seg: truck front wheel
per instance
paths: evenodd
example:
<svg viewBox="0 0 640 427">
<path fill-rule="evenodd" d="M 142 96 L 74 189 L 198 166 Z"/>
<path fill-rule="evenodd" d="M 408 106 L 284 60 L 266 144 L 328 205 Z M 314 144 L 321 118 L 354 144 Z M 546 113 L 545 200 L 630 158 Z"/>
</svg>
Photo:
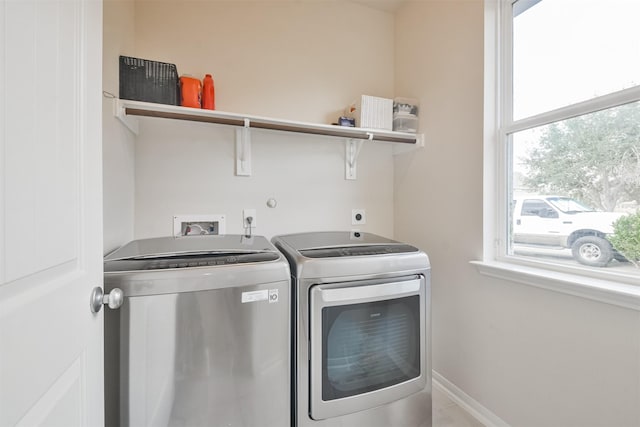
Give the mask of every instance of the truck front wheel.
<svg viewBox="0 0 640 427">
<path fill-rule="evenodd" d="M 584 265 L 596 267 L 605 267 L 613 258 L 613 249 L 609 241 L 603 238 L 595 236 L 585 236 L 576 240 L 572 246 L 572 254 L 575 260 Z"/>
</svg>

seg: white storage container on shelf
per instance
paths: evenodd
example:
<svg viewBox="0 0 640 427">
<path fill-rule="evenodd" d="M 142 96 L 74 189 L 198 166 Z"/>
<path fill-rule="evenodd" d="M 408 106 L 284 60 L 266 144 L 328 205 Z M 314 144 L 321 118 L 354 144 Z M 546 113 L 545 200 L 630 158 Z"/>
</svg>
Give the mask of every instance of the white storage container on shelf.
<svg viewBox="0 0 640 427">
<path fill-rule="evenodd" d="M 393 106 L 393 131 L 416 133 L 418 128 L 418 119 L 419 103 L 417 99 L 399 97 L 394 99 Z"/>
<path fill-rule="evenodd" d="M 347 117 L 354 118 L 356 123 L 356 127 L 374 129 L 392 130 L 393 99 L 384 98 L 366 95 L 362 95 L 360 99 L 346 108 L 345 114 Z"/>
</svg>

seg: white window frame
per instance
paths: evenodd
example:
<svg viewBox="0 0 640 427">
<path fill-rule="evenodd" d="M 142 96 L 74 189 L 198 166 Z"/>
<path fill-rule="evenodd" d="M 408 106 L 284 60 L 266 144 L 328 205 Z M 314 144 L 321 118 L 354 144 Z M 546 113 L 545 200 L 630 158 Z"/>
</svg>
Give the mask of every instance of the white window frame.
<svg viewBox="0 0 640 427">
<path fill-rule="evenodd" d="M 593 112 L 640 100 L 640 87 L 634 87 L 514 121 L 512 117 L 512 17 L 511 0 L 485 0 L 485 25 L 484 144 L 484 181 L 483 185 L 484 199 L 483 260 L 471 262 L 476 265 L 480 273 L 489 276 L 544 288 L 630 308 L 640 310 L 640 277 L 583 267 L 569 267 L 522 257 L 508 255 L 508 219 L 507 211 L 511 173 L 510 169 L 508 136 L 520 131 Z"/>
</svg>

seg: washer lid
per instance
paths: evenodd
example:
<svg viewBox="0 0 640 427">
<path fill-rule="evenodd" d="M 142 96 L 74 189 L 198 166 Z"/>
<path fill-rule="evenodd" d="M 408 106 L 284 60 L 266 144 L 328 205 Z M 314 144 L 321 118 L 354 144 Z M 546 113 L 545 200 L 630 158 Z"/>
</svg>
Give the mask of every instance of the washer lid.
<svg viewBox="0 0 640 427">
<path fill-rule="evenodd" d="M 369 233 L 339 232 L 315 232 L 311 233 L 304 233 L 281 236 L 276 239 L 282 241 L 305 257 L 314 258 L 325 258 L 390 254 L 397 254 L 415 252 L 419 252 L 418 248 L 373 234 Z"/>
<path fill-rule="evenodd" d="M 135 240 L 130 242 L 106 256 L 104 262 L 127 259 L 138 259 L 161 258 L 186 255 L 210 255 L 235 253 L 240 254 L 247 254 L 265 252 L 276 252 L 275 248 L 263 236 L 254 236 L 250 238 L 240 235 L 202 235 L 204 236 L 172 237 L 165 237 Z"/>
</svg>

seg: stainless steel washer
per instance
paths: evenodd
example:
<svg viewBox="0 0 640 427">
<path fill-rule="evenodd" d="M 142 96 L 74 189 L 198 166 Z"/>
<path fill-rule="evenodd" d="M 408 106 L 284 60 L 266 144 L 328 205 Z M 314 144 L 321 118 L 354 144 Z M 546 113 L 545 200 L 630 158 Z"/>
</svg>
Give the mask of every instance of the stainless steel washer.
<svg viewBox="0 0 640 427">
<path fill-rule="evenodd" d="M 124 293 L 124 303 L 118 310 L 105 310 L 105 399 L 107 426 L 188 426 L 281 427 L 290 425 L 290 276 L 287 261 L 264 237 L 225 235 L 157 238 L 133 241 L 105 257 L 105 292 L 120 288 Z"/>
<path fill-rule="evenodd" d="M 273 237 L 272 241 L 286 256 L 291 266 L 293 286 L 293 377 L 294 425 L 302 427 L 348 427 L 431 426 L 430 266 L 427 254 L 412 246 L 367 233 L 325 232 L 296 234 Z"/>
</svg>

